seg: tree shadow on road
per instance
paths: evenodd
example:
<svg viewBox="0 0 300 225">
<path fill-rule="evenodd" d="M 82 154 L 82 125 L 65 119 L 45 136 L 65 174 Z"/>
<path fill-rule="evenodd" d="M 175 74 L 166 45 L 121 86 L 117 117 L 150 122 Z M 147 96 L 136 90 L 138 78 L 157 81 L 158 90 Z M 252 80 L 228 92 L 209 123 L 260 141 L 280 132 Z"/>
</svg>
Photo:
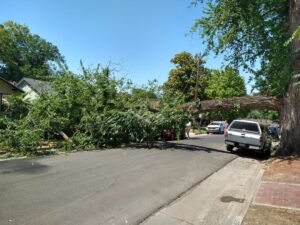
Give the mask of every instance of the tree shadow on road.
<svg viewBox="0 0 300 225">
<path fill-rule="evenodd" d="M 3 174 L 14 174 L 18 173 L 23 174 L 33 174 L 44 173 L 50 169 L 51 168 L 47 165 L 42 164 L 34 160 L 30 159 L 15 159 L 17 160 L 12 160 L 4 161 L 0 162 L 0 175 Z"/>
<path fill-rule="evenodd" d="M 182 143 L 168 142 L 167 142 L 162 145 L 163 150 L 164 149 L 168 149 L 169 148 L 179 150 L 197 151 L 204 151 L 208 153 L 215 152 L 217 152 L 229 154 L 231 153 L 225 150 L 222 150 L 218 149 L 210 148 L 198 145 L 186 144 Z"/>
<path fill-rule="evenodd" d="M 237 150 L 232 152 L 232 154 L 235 154 L 240 157 L 245 158 L 249 158 L 257 160 L 262 161 L 268 160 L 270 156 L 268 154 L 254 150 L 250 149 L 239 149 Z"/>
<path fill-rule="evenodd" d="M 174 150 L 195 151 L 203 151 L 208 153 L 217 152 L 227 154 L 231 154 L 236 155 L 240 157 L 247 158 L 255 159 L 256 160 L 263 161 L 269 159 L 269 156 L 260 152 L 250 149 L 240 149 L 232 152 L 226 151 L 228 150 L 223 150 L 212 148 L 205 147 L 200 145 L 194 145 L 185 143 L 171 142 L 157 142 L 151 149 L 170 150 Z M 136 144 L 131 144 L 127 147 L 130 147 L 136 149 L 147 149 L 147 145 L 142 143 L 134 143 Z"/>
<path fill-rule="evenodd" d="M 214 152 L 218 152 L 222 153 L 231 154 L 231 153 L 225 150 L 222 150 L 210 148 L 202 146 L 189 144 L 172 142 L 157 142 L 152 148 L 148 148 L 149 149 L 169 150 L 177 150 L 196 151 L 204 151 L 208 153 Z M 147 145 L 142 143 L 134 143 L 127 146 L 125 147 L 128 147 L 136 149 L 147 149 L 147 147 Z"/>
</svg>

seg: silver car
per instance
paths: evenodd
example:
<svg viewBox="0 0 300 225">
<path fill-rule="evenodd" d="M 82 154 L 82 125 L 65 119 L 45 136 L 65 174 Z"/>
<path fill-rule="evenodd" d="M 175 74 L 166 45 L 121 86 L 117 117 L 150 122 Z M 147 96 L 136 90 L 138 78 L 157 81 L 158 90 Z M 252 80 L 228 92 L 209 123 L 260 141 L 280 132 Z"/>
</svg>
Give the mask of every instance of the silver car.
<svg viewBox="0 0 300 225">
<path fill-rule="evenodd" d="M 226 124 L 226 122 L 224 121 L 212 121 L 206 128 L 206 130 L 207 134 L 212 133 L 224 133 L 225 128 Z"/>
<path fill-rule="evenodd" d="M 250 148 L 260 150 L 265 152 L 270 150 L 270 142 L 267 135 L 266 128 L 258 123 L 253 121 L 247 120 L 234 120 L 225 131 L 224 135 L 225 137 L 225 141 L 226 147 L 228 151 L 232 151 L 234 147 L 240 148 L 244 148 L 248 149 Z"/>
</svg>

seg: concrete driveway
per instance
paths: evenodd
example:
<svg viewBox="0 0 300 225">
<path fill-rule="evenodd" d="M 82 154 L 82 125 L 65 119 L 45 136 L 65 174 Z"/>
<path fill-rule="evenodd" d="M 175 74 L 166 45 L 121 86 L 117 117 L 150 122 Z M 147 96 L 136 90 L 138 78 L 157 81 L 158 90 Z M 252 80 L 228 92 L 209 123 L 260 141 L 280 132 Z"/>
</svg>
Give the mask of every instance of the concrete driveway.
<svg viewBox="0 0 300 225">
<path fill-rule="evenodd" d="M 227 152 L 223 143 L 224 139 L 222 135 L 210 135 L 182 141 L 173 145 L 171 149 L 166 150 L 130 149 L 121 149 L 104 151 L 82 152 L 43 158 L 14 160 L 0 162 L 0 225 L 22 224 L 37 225 L 82 225 L 137 224 L 172 201 L 192 187 L 233 160 L 236 156 Z"/>
</svg>

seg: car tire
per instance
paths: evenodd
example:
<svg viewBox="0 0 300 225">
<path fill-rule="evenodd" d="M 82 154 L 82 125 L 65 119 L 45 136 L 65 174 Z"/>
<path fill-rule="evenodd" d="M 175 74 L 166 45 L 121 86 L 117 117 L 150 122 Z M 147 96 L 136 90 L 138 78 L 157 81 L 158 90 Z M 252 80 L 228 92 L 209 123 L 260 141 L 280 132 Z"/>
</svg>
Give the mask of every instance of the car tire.
<svg viewBox="0 0 300 225">
<path fill-rule="evenodd" d="M 230 145 L 226 145 L 226 149 L 231 152 L 232 151 L 233 151 L 234 146 Z"/>
<path fill-rule="evenodd" d="M 206 133 L 209 134 L 208 130 Z"/>
</svg>

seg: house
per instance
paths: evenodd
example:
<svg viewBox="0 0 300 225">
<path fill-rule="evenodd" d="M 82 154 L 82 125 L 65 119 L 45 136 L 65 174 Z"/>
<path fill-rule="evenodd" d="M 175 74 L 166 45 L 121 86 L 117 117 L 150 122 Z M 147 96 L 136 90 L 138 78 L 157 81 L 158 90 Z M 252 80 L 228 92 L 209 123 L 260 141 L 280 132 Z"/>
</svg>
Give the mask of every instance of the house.
<svg viewBox="0 0 300 225">
<path fill-rule="evenodd" d="M 3 104 L 8 102 L 2 97 L 13 94 L 14 93 L 22 93 L 23 91 L 10 82 L 1 77 L 0 78 L 0 112 L 3 111 Z"/>
<path fill-rule="evenodd" d="M 25 77 L 21 79 L 16 86 L 20 89 L 24 91 L 26 94 L 25 100 L 26 99 L 31 101 L 38 98 L 43 94 L 48 94 L 52 92 L 52 87 L 50 83 L 51 82 L 49 82 Z"/>
</svg>

